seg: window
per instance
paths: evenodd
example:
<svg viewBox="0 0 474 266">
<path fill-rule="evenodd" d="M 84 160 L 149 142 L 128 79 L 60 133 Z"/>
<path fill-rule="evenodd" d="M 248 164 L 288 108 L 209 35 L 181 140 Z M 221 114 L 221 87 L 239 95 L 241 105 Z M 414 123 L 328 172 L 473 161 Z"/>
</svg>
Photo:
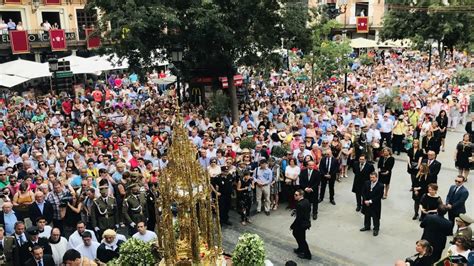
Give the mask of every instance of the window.
<svg viewBox="0 0 474 266">
<path fill-rule="evenodd" d="M 8 23 L 10 19 L 16 24 L 21 21 L 21 12 L 19 11 L 0 11 L 0 21 L 2 20 L 6 23 Z"/>
<path fill-rule="evenodd" d="M 355 4 L 355 15 L 356 17 L 361 16 L 368 16 L 369 7 L 368 2 L 359 2 Z"/>
<path fill-rule="evenodd" d="M 85 35 L 85 28 L 89 28 L 93 26 L 93 25 L 96 26 L 97 22 L 97 16 L 95 12 L 93 11 L 87 11 L 84 9 L 77 9 L 76 12 L 76 17 L 78 28 L 79 39 L 81 40 L 85 40 L 86 36 Z"/>
</svg>

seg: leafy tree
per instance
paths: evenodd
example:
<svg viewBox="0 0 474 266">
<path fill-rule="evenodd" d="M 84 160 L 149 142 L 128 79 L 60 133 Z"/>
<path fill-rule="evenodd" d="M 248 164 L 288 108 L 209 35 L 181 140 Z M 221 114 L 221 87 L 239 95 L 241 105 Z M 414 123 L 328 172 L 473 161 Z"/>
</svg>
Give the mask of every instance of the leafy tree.
<svg viewBox="0 0 474 266">
<path fill-rule="evenodd" d="M 151 58 L 163 56 L 162 52 L 176 44 L 182 45 L 185 49 L 182 66 L 190 73 L 205 73 L 214 77 L 227 76 L 231 101 L 232 116 L 234 120 L 238 120 L 238 105 L 233 80 L 237 65 L 253 65 L 262 61 L 276 48 L 280 45 L 282 18 L 280 11 L 280 1 L 274 0 L 194 0 L 184 1 L 162 0 L 91 0 L 89 6 L 98 8 L 104 12 L 101 21 L 104 26 L 109 20 L 113 26 L 107 36 L 112 42 L 110 50 L 121 56 L 127 57 L 133 66 L 139 66 L 150 62 Z"/>
<path fill-rule="evenodd" d="M 349 56 L 352 50 L 347 40 L 339 41 L 335 41 L 329 40 L 329 36 L 334 28 L 340 28 L 341 25 L 336 20 L 329 20 L 323 16 L 319 23 L 313 27 L 312 42 L 312 53 L 305 57 L 305 61 L 309 63 L 312 67 L 312 83 L 314 83 L 315 79 L 320 80 L 327 79 L 333 76 L 339 76 L 349 71 L 348 66 L 352 61 L 352 60 Z"/>
<path fill-rule="evenodd" d="M 384 17 L 383 24 L 383 28 L 380 35 L 383 40 L 392 39 L 399 39 L 410 38 L 421 47 L 427 39 L 433 39 L 437 41 L 441 49 L 441 44 L 445 47 L 451 49 L 456 46 L 463 48 L 467 46 L 474 41 L 474 12 L 462 9 L 463 6 L 472 6 L 474 0 L 454 1 L 450 1 L 449 5 L 445 5 L 444 1 L 440 0 L 424 0 L 420 1 L 408 0 L 388 0 L 387 3 L 399 6 L 398 8 L 390 9 Z"/>
</svg>

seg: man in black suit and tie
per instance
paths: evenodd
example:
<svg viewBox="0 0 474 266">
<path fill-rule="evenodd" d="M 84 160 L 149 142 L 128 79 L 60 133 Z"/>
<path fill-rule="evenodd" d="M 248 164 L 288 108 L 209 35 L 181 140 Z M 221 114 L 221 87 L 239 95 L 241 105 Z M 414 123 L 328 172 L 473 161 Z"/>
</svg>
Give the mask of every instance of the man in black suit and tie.
<svg viewBox="0 0 474 266">
<path fill-rule="evenodd" d="M 437 262 L 441 257 L 447 241 L 447 236 L 452 234 L 452 227 L 451 222 L 444 217 L 446 213 L 447 209 L 445 205 L 440 205 L 437 210 L 437 214 L 428 215 L 424 218 L 420 224 L 420 227 L 423 228 L 423 233 L 420 239 L 427 240 L 431 245 L 433 249 L 431 257 L 433 261 Z"/>
<path fill-rule="evenodd" d="M 364 227 L 359 230 L 362 231 L 366 231 L 370 230 L 371 224 L 371 218 L 373 221 L 373 236 L 377 236 L 379 231 L 380 224 L 381 210 L 381 202 L 384 192 L 384 185 L 378 181 L 378 174 L 374 172 L 370 174 L 370 181 L 366 181 L 362 193 L 362 204 L 363 202 L 362 212 L 364 215 Z"/>
<path fill-rule="evenodd" d="M 298 244 L 298 248 L 293 251 L 298 254 L 298 257 L 305 259 L 311 260 L 311 253 L 308 245 L 306 239 L 306 232 L 311 226 L 310 216 L 311 210 L 311 206 L 309 201 L 304 197 L 305 193 L 302 189 L 297 189 L 299 190 L 295 191 L 294 197 L 297 202 L 296 206 L 296 210 L 292 214 L 292 216 L 296 214 L 296 217 L 290 228 Z"/>
<path fill-rule="evenodd" d="M 321 159 L 319 167 L 322 176 L 321 181 L 321 189 L 320 193 L 319 202 L 323 201 L 327 184 L 329 183 L 329 187 L 330 203 L 336 205 L 334 198 L 334 187 L 336 179 L 337 174 L 339 169 L 339 164 L 336 158 L 333 157 L 331 150 L 326 150 L 328 151 L 324 151 L 324 157 Z"/>
<path fill-rule="evenodd" d="M 27 260 L 31 257 L 30 253 L 28 249 L 28 241 L 27 237 L 25 233 L 25 224 L 21 221 L 19 221 L 15 223 L 14 228 L 14 233 L 12 234 L 12 238 L 13 236 L 15 241 L 14 243 L 13 254 L 12 259 L 13 265 L 24 265 L 26 261 Z"/>
<path fill-rule="evenodd" d="M 53 259 L 51 255 L 43 253 L 43 249 L 41 246 L 37 245 L 33 247 L 31 253 L 33 257 L 26 261 L 25 266 L 54 266 L 55 264 Z"/>
<path fill-rule="evenodd" d="M 315 169 L 315 161 L 309 161 L 306 169 L 301 172 L 299 178 L 300 187 L 305 193 L 304 197 L 314 206 L 312 212 L 313 216 L 313 220 L 316 220 L 318 212 L 319 186 L 321 182 L 321 173 Z"/>
<path fill-rule="evenodd" d="M 467 188 L 463 185 L 465 181 L 465 177 L 459 174 L 455 179 L 455 184 L 450 187 L 448 194 L 446 198 L 446 204 L 448 211 L 448 217 L 451 222 L 453 227 L 456 216 L 457 218 L 461 214 L 466 213 L 465 203 L 469 195 Z"/>
<path fill-rule="evenodd" d="M 371 172 L 372 173 L 376 171 L 375 170 L 374 166 L 366 161 L 366 157 L 362 154 L 359 158 L 359 163 L 355 162 L 353 166 L 354 178 L 352 189 L 352 192 L 355 193 L 356 197 L 356 202 L 357 206 L 356 210 L 357 212 L 361 210 L 362 206 L 362 192 L 364 185 L 366 181 L 369 181 Z"/>
<path fill-rule="evenodd" d="M 436 158 L 436 154 L 434 151 L 430 150 L 429 150 L 427 154 L 428 159 L 424 160 L 428 165 L 429 167 L 428 183 L 437 183 L 438 175 L 441 169 L 441 162 L 437 161 Z"/>
<path fill-rule="evenodd" d="M 34 225 L 36 226 L 36 224 L 38 217 L 43 217 L 46 219 L 47 225 L 51 223 L 53 219 L 53 209 L 52 204 L 44 200 L 44 196 L 43 192 L 39 191 L 38 190 L 35 194 L 35 202 L 32 203 L 29 207 L 29 217 Z"/>
</svg>

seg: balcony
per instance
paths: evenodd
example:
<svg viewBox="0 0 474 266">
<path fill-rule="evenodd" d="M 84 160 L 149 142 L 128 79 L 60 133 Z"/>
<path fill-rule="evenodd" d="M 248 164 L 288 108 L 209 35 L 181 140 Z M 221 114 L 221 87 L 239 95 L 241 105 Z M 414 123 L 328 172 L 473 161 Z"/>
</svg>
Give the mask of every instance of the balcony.
<svg viewBox="0 0 474 266">
<path fill-rule="evenodd" d="M 353 16 L 349 17 L 349 23 L 345 26 L 354 27 L 356 26 L 357 16 Z M 374 24 L 374 19 L 373 21 L 374 17 L 372 16 L 367 16 L 368 18 L 368 22 L 369 26 L 376 26 L 378 25 Z"/>
<path fill-rule="evenodd" d="M 40 49 L 49 48 L 50 46 L 49 34 L 41 30 L 28 30 L 28 36 L 30 47 L 32 50 L 36 49 Z M 86 45 L 85 36 L 82 38 L 79 37 L 77 29 L 66 29 L 65 32 L 66 37 L 66 41 L 68 49 L 76 49 L 79 47 Z M 0 50 L 10 49 L 10 38 L 8 32 L 0 32 Z"/>
</svg>

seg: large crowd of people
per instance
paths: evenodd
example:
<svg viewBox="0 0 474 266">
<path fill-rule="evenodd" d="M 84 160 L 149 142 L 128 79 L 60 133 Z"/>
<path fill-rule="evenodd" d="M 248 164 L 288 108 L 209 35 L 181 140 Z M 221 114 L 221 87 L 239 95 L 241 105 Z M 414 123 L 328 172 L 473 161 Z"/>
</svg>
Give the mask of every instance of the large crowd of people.
<svg viewBox="0 0 474 266">
<path fill-rule="evenodd" d="M 303 215 L 298 206 L 312 213 L 302 221 L 295 222 L 291 229 L 299 245 L 295 251 L 300 258 L 312 259 L 303 233 L 318 216 L 318 205 L 325 200 L 326 187 L 330 204 L 336 205 L 336 183 L 353 176 L 354 209 L 365 215 L 363 231 L 373 230 L 373 236 L 379 235 L 382 200 L 390 197 L 390 183 L 396 156 L 405 153 L 407 174 L 411 176 L 414 205 L 414 220 L 419 219 L 424 230 L 423 238 L 417 242 L 417 256 L 403 263 L 421 266 L 420 261 L 436 262 L 441 257 L 447 238 L 456 228 L 453 246 L 449 248 L 450 255 L 463 257 L 467 261 L 472 235 L 469 225 L 473 221 L 466 213 L 465 203 L 470 193 L 463 185 L 469 179 L 469 171 L 473 164 L 472 147 L 474 135 L 469 114 L 471 88 L 458 86 L 452 81 L 458 66 L 472 66 L 471 58 L 457 51 L 447 56 L 444 68 L 433 67 L 428 73 L 423 59 L 408 51 L 383 51 L 373 54 L 373 65 L 359 65 L 348 76 L 348 86 L 344 89 L 344 78 L 332 78 L 310 87 L 307 83 L 295 81 L 294 77 L 306 71 L 305 67 L 293 64 L 289 71 L 273 72 L 267 77 L 251 68 L 240 69 L 245 81 L 239 90 L 241 111 L 238 121 L 233 121 L 229 114 L 213 120 L 206 114 L 206 104 L 194 104 L 185 100 L 178 110 L 175 105 L 175 89 L 164 90 L 151 82 L 140 83 L 135 75 L 120 74 L 112 75 L 103 83 L 84 83 L 84 89 L 72 94 L 56 95 L 14 94 L 0 100 L 0 200 L 3 208 L 0 214 L 0 248 L 4 255 L 1 259 L 8 265 L 59 265 L 64 262 L 72 265 L 105 263 L 119 256 L 121 244 L 129 237 L 152 242 L 155 238 L 156 212 L 154 205 L 160 173 L 168 164 L 167 150 L 172 141 L 172 132 L 177 110 L 181 111 L 192 142 L 196 147 L 196 160 L 210 174 L 214 200 L 219 201 L 220 219 L 222 226 L 233 224 L 228 212 L 233 209 L 240 214 L 242 225 L 250 225 L 255 203 L 257 214 L 271 215 L 285 201 L 289 209 L 297 209 L 297 218 Z M 459 124 L 465 125 L 466 133 L 456 148 L 455 160 L 459 173 L 445 200 L 437 195 L 437 178 L 442 165 L 435 157 L 445 151 L 445 139 Z"/>
</svg>

